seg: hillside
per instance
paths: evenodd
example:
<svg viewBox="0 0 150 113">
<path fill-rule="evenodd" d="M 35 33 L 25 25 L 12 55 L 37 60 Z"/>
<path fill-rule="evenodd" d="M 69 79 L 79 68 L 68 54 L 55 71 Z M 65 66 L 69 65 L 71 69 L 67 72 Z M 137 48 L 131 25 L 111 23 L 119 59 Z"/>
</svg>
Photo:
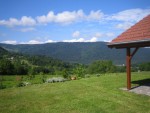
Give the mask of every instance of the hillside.
<svg viewBox="0 0 150 113">
<path fill-rule="evenodd" d="M 1 47 L 0 48 L 0 56 L 2 56 L 8 53 L 8 51 Z"/>
<path fill-rule="evenodd" d="M 58 43 L 50 43 L 44 44 L 28 45 L 26 44 L 22 45 L 18 45 L 0 44 L 0 45 L 9 51 L 19 52 L 34 55 L 44 55 L 59 59 L 63 60 L 64 61 L 81 63 L 88 64 L 96 60 L 111 60 L 116 64 L 124 64 L 125 62 L 125 54 L 126 54 L 125 50 L 123 50 L 111 49 L 107 47 L 106 42 L 102 42 L 84 43 L 70 43 L 60 42 Z M 133 63 L 138 63 L 150 61 L 150 49 L 148 48 L 140 48 L 136 54 L 133 59 Z"/>
<path fill-rule="evenodd" d="M 22 75 L 33 74 L 31 75 L 37 74 L 44 73 L 42 74 L 47 74 L 47 73 L 51 74 L 55 74 L 61 72 L 65 69 L 65 70 L 69 70 L 75 65 L 65 62 L 64 62 L 61 60 L 60 60 L 45 56 L 40 56 L 38 55 L 34 56 L 30 55 L 26 55 L 19 53 L 10 52 L 1 47 L 0 48 L 0 74 L 7 75 L 14 75 L 19 74 L 17 75 Z"/>
</svg>

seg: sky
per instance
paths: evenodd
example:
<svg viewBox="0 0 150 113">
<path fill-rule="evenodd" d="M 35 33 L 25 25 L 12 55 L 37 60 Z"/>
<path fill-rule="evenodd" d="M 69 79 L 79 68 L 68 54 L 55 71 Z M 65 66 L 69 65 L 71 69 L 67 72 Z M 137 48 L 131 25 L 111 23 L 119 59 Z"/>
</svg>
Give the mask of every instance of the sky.
<svg viewBox="0 0 150 113">
<path fill-rule="evenodd" d="M 150 14 L 150 0 L 0 0 L 0 43 L 15 44 L 41 44 L 45 43 L 68 42 L 92 42 L 103 41 L 108 42 L 115 38 L 124 31 L 131 27 L 133 25 L 146 16 Z"/>
</svg>

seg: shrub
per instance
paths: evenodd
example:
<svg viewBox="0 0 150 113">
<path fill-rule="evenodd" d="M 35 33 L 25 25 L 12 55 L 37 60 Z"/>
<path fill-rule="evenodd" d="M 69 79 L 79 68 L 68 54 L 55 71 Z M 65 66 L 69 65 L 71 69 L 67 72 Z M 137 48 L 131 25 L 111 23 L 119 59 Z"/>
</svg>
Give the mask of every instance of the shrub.
<svg viewBox="0 0 150 113">
<path fill-rule="evenodd" d="M 5 89 L 7 87 L 2 84 L 0 84 L 0 89 Z"/>
<path fill-rule="evenodd" d="M 85 78 L 89 78 L 90 76 L 91 75 L 87 74 L 86 73 Z"/>
<path fill-rule="evenodd" d="M 45 83 L 46 81 L 47 76 L 43 73 L 40 73 L 42 82 Z"/>
<path fill-rule="evenodd" d="M 74 67 L 73 73 L 77 75 L 78 78 L 83 78 L 85 75 L 85 67 L 84 66 L 80 64 L 81 65 L 78 65 L 75 69 Z"/>
<path fill-rule="evenodd" d="M 3 89 L 7 87 L 3 85 L 3 82 L 4 80 L 2 75 L 0 75 L 1 76 L 0 79 L 0 89 Z"/>
<path fill-rule="evenodd" d="M 34 77 L 34 75 L 29 74 L 28 76 L 27 74 L 28 80 L 32 80 Z"/>
<path fill-rule="evenodd" d="M 91 64 L 89 66 L 87 71 L 89 71 L 87 72 L 91 74 L 102 73 L 106 73 L 115 72 L 116 71 L 116 67 L 113 65 L 112 61 L 108 61 L 102 60 L 103 61 L 97 60 L 99 61 L 95 61 Z"/>
<path fill-rule="evenodd" d="M 97 77 L 101 76 L 101 74 L 96 74 Z"/>
<path fill-rule="evenodd" d="M 26 86 L 31 85 L 31 83 L 29 82 L 24 82 L 22 83 Z"/>
<path fill-rule="evenodd" d="M 69 73 L 68 72 L 65 68 L 62 72 L 62 76 L 65 78 L 68 78 L 69 77 Z"/>
<path fill-rule="evenodd" d="M 20 87 L 22 87 L 27 86 L 32 84 L 29 82 L 19 82 L 17 86 Z"/>
</svg>

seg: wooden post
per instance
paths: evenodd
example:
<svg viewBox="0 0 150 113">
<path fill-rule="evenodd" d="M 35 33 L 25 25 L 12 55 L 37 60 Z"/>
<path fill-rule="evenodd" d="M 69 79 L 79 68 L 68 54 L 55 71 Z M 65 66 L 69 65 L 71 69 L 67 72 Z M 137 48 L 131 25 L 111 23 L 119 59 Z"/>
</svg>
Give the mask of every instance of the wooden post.
<svg viewBox="0 0 150 113">
<path fill-rule="evenodd" d="M 131 88 L 131 59 L 130 52 L 130 48 L 127 48 L 126 57 L 126 64 L 127 78 L 127 89 L 130 90 Z"/>
</svg>

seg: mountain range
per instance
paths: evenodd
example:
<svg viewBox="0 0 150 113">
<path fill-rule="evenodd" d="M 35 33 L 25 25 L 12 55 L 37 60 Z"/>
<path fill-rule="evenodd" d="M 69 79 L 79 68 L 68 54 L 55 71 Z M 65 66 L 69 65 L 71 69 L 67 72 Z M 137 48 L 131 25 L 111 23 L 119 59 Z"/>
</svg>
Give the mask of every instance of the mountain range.
<svg viewBox="0 0 150 113">
<path fill-rule="evenodd" d="M 26 44 L 13 45 L 9 44 L 2 44 L 1 42 L 0 46 L 7 50 L 8 51 L 26 54 L 35 55 L 43 55 L 48 56 L 59 59 L 65 61 L 73 63 L 78 63 L 89 64 L 96 60 L 112 60 L 114 64 L 118 65 L 125 64 L 125 59 L 126 53 L 125 49 L 111 49 L 107 47 L 107 42 L 76 42 L 72 43 L 62 42 L 59 42 L 55 43 L 37 44 L 32 45 Z M 140 48 L 136 54 L 135 55 L 132 62 L 137 64 L 138 63 L 146 62 L 150 61 L 150 48 Z"/>
</svg>

